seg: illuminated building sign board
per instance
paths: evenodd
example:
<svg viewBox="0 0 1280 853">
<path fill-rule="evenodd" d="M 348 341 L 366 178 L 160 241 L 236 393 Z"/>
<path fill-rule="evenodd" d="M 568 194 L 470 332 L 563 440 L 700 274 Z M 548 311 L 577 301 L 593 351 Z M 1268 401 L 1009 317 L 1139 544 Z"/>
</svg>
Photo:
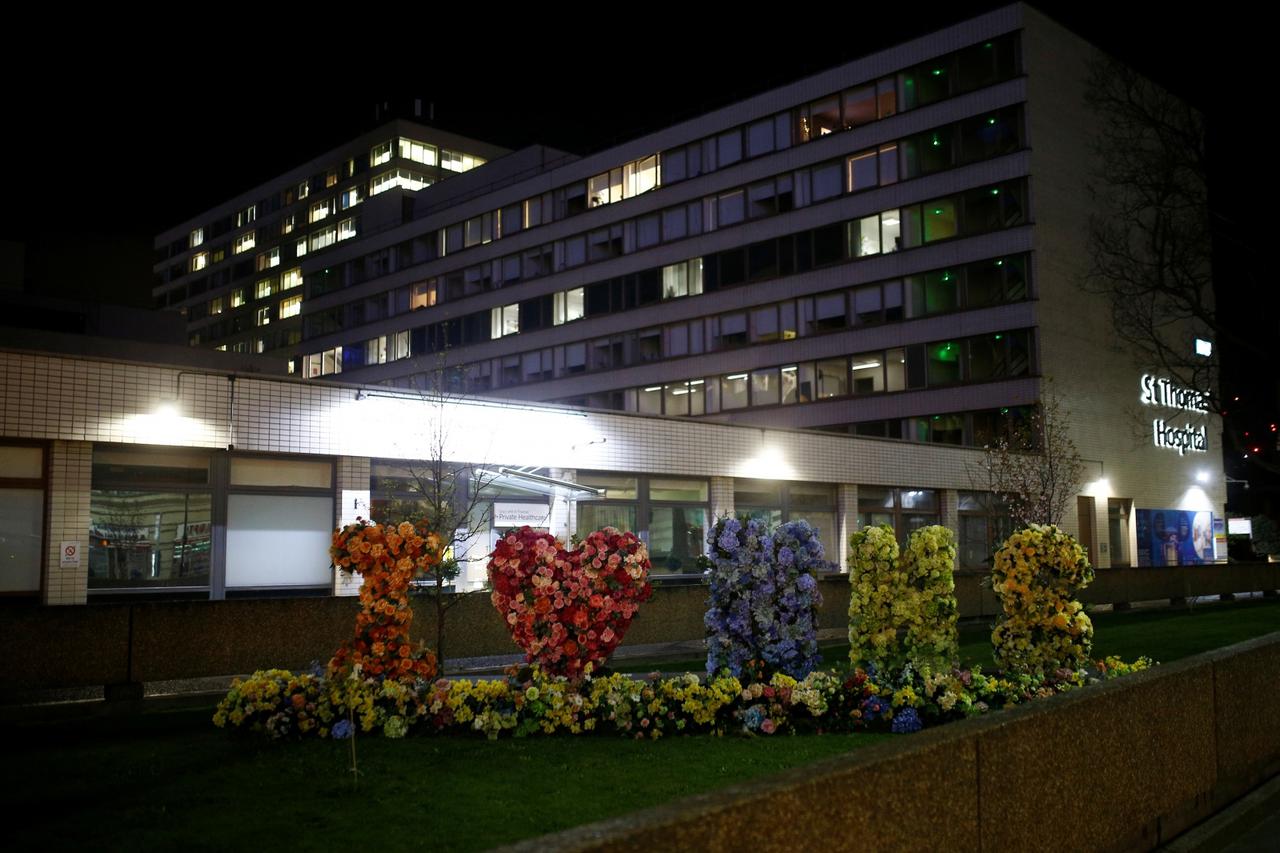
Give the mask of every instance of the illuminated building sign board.
<svg viewBox="0 0 1280 853">
<path fill-rule="evenodd" d="M 1140 402 L 1145 405 L 1202 413 L 1208 413 L 1208 393 L 1177 386 L 1168 380 L 1147 374 L 1141 377 L 1140 385 L 1141 391 Z M 1180 456 L 1188 452 L 1203 453 L 1208 451 L 1207 428 L 1203 423 L 1198 428 L 1189 423 L 1180 425 L 1158 418 L 1152 420 L 1153 438 L 1156 447 L 1177 450 Z"/>
</svg>

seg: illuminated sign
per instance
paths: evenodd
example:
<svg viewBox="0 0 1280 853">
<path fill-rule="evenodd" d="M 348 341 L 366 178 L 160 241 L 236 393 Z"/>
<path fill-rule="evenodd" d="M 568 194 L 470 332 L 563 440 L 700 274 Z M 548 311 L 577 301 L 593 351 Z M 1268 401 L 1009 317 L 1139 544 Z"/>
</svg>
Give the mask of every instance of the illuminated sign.
<svg viewBox="0 0 1280 853">
<path fill-rule="evenodd" d="M 1170 380 L 1146 374 L 1140 380 L 1140 402 L 1145 405 L 1202 413 L 1209 412 L 1208 393 L 1175 385 Z M 1157 418 L 1152 420 L 1153 438 L 1156 447 L 1177 450 L 1180 456 L 1188 452 L 1202 453 L 1208 451 L 1207 428 L 1204 424 L 1196 427 L 1189 423 L 1181 425 Z"/>
<path fill-rule="evenodd" d="M 1141 377 L 1141 402 L 1145 405 L 1152 405 L 1198 412 L 1208 412 L 1208 396 L 1206 392 L 1175 386 L 1169 380 L 1152 376 L 1148 374 Z"/>
</svg>

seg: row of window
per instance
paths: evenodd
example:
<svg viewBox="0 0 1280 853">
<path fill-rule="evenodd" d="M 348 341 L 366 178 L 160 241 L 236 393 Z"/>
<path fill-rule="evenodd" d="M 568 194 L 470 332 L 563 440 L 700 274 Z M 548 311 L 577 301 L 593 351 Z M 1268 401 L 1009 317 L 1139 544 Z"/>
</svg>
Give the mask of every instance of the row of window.
<svg viewBox="0 0 1280 853">
<path fill-rule="evenodd" d="M 775 215 L 792 207 L 793 174 L 777 179 L 787 187 L 781 195 L 772 181 L 733 191 L 581 235 L 427 280 L 424 285 L 434 292 L 432 304 L 454 300 L 541 277 L 585 263 L 601 261 L 647 247 L 645 221 L 652 223 L 654 242 L 691 236 L 688 223 L 695 222 L 694 234 L 738 224 L 761 215 Z M 990 187 L 981 191 L 943 198 L 847 223 L 847 257 L 858 257 L 906 248 L 954 236 L 1018 224 L 1024 217 L 1022 189 L 1002 194 L 1002 187 Z M 789 269 L 803 268 L 806 263 L 829 263 L 831 233 L 820 244 L 796 246 L 794 260 L 789 246 L 772 246 L 773 240 L 751 246 L 745 255 L 739 250 L 722 253 L 726 282 L 787 274 Z M 645 285 L 664 298 L 700 292 L 666 278 L 680 273 L 674 268 L 662 272 L 663 281 Z M 330 271 L 316 275 L 326 292 L 340 283 Z M 843 167 L 838 160 L 825 171 L 839 181 Z M 780 207 L 764 203 L 786 196 L 788 202 Z M 624 306 L 598 307 L 600 313 L 620 310 Z M 803 193 L 804 204 L 817 200 L 810 191 Z M 366 280 L 367 276 L 352 273 L 350 283 Z M 402 250 L 399 261 L 413 263 Z M 874 151 L 862 159 L 880 159 Z M 813 169 L 815 181 L 823 169 Z M 800 170 L 807 179 L 811 170 Z"/>
<path fill-rule="evenodd" d="M 995 409 L 843 424 L 827 425 L 814 428 L 821 431 L 865 437 L 884 438 L 922 443 L 946 444 L 957 446 L 988 447 L 1003 439 L 1016 446 L 1029 447 L 1036 439 L 1029 433 L 1031 407 L 1001 407 Z"/>
<path fill-rule="evenodd" d="M 612 369 L 760 343 L 767 343 L 876 324 L 1020 301 L 1028 297 L 1027 256 L 1019 255 L 978 262 L 764 305 L 758 307 L 494 358 L 465 365 L 449 377 L 451 386 L 457 392 L 480 393 L 542 380 Z M 586 310 L 582 287 L 557 294 L 552 305 L 555 323 L 563 322 L 562 316 L 572 320 Z M 696 282 L 679 280 L 701 292 L 700 258 Z M 496 323 L 500 313 L 509 319 L 511 311 L 493 309 L 490 323 Z"/>
<path fill-rule="evenodd" d="M 945 386 L 963 382 L 981 382 L 1032 375 L 1033 371 L 1032 333 L 1028 330 L 1016 330 L 955 340 L 911 345 L 832 358 L 747 370 L 709 378 L 698 378 L 631 389 L 636 401 L 634 411 L 672 416 L 693 416 L 722 411 L 823 401 L 839 398 Z"/>
<path fill-rule="evenodd" d="M 567 322 L 580 297 L 583 317 L 629 310 L 678 296 L 712 291 L 799 272 L 884 251 L 910 248 L 953 237 L 968 236 L 1020 225 L 1025 221 L 1024 180 L 970 190 L 960 194 L 765 241 L 686 262 L 682 274 L 676 264 L 564 291 L 562 300 L 551 294 L 513 305 L 473 313 L 413 330 L 415 354 L 436 352 L 554 325 L 560 316 Z M 306 316 L 304 338 L 340 332 L 351 318 L 344 305 Z M 863 297 L 862 312 L 869 316 L 875 310 L 888 320 L 901 318 L 902 290 L 889 288 L 874 297 L 869 289 Z M 997 278 L 1001 293 L 1020 298 L 1018 286 L 1009 287 L 1003 274 Z M 945 293 L 945 282 L 930 286 L 922 282 L 911 291 Z M 826 300 L 820 318 L 834 322 L 830 300 Z M 729 332 L 747 343 L 745 319 L 741 329 Z M 780 318 L 778 332 L 781 337 L 786 318 Z"/>
</svg>

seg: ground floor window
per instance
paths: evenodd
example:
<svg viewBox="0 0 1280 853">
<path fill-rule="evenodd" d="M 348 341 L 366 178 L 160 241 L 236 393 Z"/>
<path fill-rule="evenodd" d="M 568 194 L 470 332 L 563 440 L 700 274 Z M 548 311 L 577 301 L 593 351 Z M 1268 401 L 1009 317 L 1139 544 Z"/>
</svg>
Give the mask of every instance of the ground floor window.
<svg viewBox="0 0 1280 853">
<path fill-rule="evenodd" d="M 1012 523 L 1006 502 L 998 496 L 989 492 L 961 491 L 958 497 L 959 530 L 958 553 L 959 567 L 973 569 L 990 569 L 992 565 L 992 556 L 1012 532 Z"/>
<path fill-rule="evenodd" d="M 858 529 L 883 523 L 889 525 L 895 530 L 900 546 L 904 546 L 911 533 L 919 528 L 940 523 L 940 503 L 938 490 L 873 486 L 858 486 Z"/>
<path fill-rule="evenodd" d="M 40 446 L 14 445 L 0 445 L 0 594 L 39 592 L 41 582 L 45 494 L 46 490 L 44 448 Z"/>
<path fill-rule="evenodd" d="M 697 558 L 705 552 L 705 539 L 709 514 L 709 485 L 707 479 L 578 472 L 577 483 L 605 490 L 600 497 L 578 496 L 576 532 L 580 537 L 606 526 L 635 531 L 648 544 L 653 575 L 698 574 Z"/>
</svg>

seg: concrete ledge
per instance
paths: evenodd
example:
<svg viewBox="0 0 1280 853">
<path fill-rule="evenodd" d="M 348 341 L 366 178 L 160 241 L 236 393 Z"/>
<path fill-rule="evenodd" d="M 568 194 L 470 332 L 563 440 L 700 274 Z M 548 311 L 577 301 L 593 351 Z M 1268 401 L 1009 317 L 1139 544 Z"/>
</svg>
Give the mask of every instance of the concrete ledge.
<svg viewBox="0 0 1280 853">
<path fill-rule="evenodd" d="M 1080 691 L 1037 701 L 1019 708 L 880 743 L 828 761 L 641 812 L 524 842 L 511 850 L 646 851 L 654 849 L 761 850 L 829 849 L 976 850 L 1123 850 L 1156 848 L 1227 803 L 1249 784 L 1239 773 L 1263 773 L 1280 761 L 1280 735 L 1265 713 L 1280 686 L 1274 667 L 1280 658 L 1280 632 Z M 762 811 L 785 819 L 760 821 Z M 1241 725 L 1250 714 L 1257 723 Z"/>
</svg>

